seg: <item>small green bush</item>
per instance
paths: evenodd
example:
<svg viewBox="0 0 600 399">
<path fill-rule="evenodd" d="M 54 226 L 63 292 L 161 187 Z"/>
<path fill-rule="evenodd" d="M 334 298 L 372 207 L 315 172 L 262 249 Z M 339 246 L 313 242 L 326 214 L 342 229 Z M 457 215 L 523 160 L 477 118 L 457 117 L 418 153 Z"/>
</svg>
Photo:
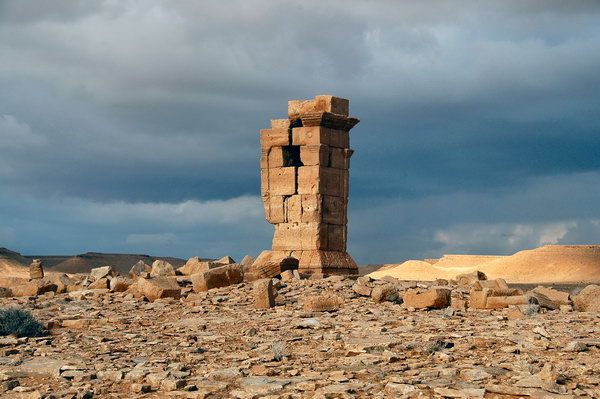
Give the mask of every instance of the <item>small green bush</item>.
<svg viewBox="0 0 600 399">
<path fill-rule="evenodd" d="M 0 309 L 0 336 L 13 335 L 17 337 L 39 337 L 47 334 L 47 332 L 39 322 L 33 317 L 31 313 L 26 310 L 19 308 L 6 308 L 4 309 Z"/>
</svg>

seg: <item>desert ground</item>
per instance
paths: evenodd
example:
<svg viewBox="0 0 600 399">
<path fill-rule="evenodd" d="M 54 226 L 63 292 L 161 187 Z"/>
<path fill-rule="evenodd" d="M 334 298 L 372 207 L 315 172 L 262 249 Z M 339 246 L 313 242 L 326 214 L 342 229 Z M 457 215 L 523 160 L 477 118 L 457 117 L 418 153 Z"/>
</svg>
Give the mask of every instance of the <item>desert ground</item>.
<svg viewBox="0 0 600 399">
<path fill-rule="evenodd" d="M 0 308 L 25 308 L 48 329 L 48 334 L 38 337 L 7 336 L 0 339 L 0 391 L 3 398 L 416 398 L 600 398 L 600 319 L 598 295 L 576 295 L 584 287 L 565 283 L 541 296 L 528 285 L 510 285 L 511 295 L 500 298 L 528 298 L 527 302 L 505 307 L 475 308 L 474 296 L 478 286 L 496 282 L 469 275 L 470 281 L 445 280 L 427 281 L 403 281 L 389 276 L 378 279 L 354 276 L 312 278 L 290 270 L 257 282 L 244 281 L 212 289 L 208 280 L 197 281 L 199 273 L 190 275 L 171 275 L 168 262 L 156 262 L 134 276 L 122 277 L 112 268 L 94 268 L 89 275 L 49 273 L 42 279 L 21 281 L 35 293 L 13 286 L 13 295 L 0 298 Z M 175 282 L 176 292 L 135 289 L 136 284 L 163 280 Z M 239 264 L 219 265 L 192 258 L 190 265 L 209 266 L 207 273 Z M 51 285 L 55 286 L 42 294 L 39 287 Z M 26 271 L 17 264 L 13 270 Z M 540 300 L 531 302 L 531 294 Z"/>
</svg>

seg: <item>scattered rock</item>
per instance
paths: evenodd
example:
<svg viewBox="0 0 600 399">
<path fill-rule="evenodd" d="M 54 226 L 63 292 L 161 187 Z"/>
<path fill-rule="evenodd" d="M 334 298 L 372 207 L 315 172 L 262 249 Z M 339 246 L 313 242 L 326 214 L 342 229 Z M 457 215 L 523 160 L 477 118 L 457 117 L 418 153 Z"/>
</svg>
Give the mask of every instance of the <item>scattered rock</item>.
<svg viewBox="0 0 600 399">
<path fill-rule="evenodd" d="M 573 302 L 575 310 L 582 312 L 600 312 L 600 286 L 596 285 L 587 285 L 578 295 L 573 298 Z"/>
<path fill-rule="evenodd" d="M 104 278 L 115 275 L 114 267 L 110 266 L 101 266 L 103 267 L 93 268 L 90 272 L 90 278 L 94 281 L 99 279 Z"/>
<path fill-rule="evenodd" d="M 344 301 L 341 297 L 334 295 L 317 295 L 315 296 L 305 297 L 304 302 L 304 310 L 308 312 L 325 312 L 336 311 L 340 308 Z"/>
<path fill-rule="evenodd" d="M 359 295 L 364 296 L 371 296 L 372 291 L 372 287 L 370 287 L 366 285 L 361 284 L 357 282 L 357 283 L 352 286 L 353 291 Z"/>
<path fill-rule="evenodd" d="M 153 262 L 150 274 L 151 277 L 155 277 L 159 276 L 168 277 L 176 275 L 175 271 L 173 267 L 170 263 L 163 260 L 157 260 Z"/>
<path fill-rule="evenodd" d="M 390 284 L 386 284 L 384 285 L 379 285 L 373 288 L 370 295 L 373 300 L 378 303 L 385 301 L 394 302 L 398 301 L 399 297 L 398 289 L 394 285 Z"/>
<path fill-rule="evenodd" d="M 242 282 L 243 278 L 241 266 L 237 264 L 230 264 L 232 265 L 221 266 L 204 272 L 193 274 L 191 277 L 194 291 L 198 292 L 202 292 L 217 288 L 229 286 L 234 284 L 238 284 Z"/>
<path fill-rule="evenodd" d="M 144 262 L 141 260 L 132 266 L 129 272 L 129 276 L 133 279 L 137 278 L 145 274 L 149 274 L 151 272 L 152 268 L 152 267 L 148 265 Z"/>
<path fill-rule="evenodd" d="M 161 298 L 170 298 L 179 299 L 181 295 L 181 290 L 175 278 L 171 277 L 160 276 L 148 279 L 140 278 L 129 288 L 138 296 L 145 296 L 151 303 Z"/>
<path fill-rule="evenodd" d="M 127 278 L 123 277 L 115 277 L 110 280 L 109 284 L 109 288 L 111 292 L 123 292 L 129 289 L 129 288 L 133 283 L 133 281 Z"/>
<path fill-rule="evenodd" d="M 48 292 L 56 292 L 58 288 L 56 284 L 52 282 L 45 279 L 35 279 L 37 280 L 32 280 L 28 283 L 11 288 L 12 295 L 17 297 L 30 296 L 36 296 L 44 294 Z"/>
<path fill-rule="evenodd" d="M 537 292 L 546 296 L 546 297 L 557 305 L 569 305 L 572 303 L 570 298 L 570 294 L 566 292 L 556 290 L 552 288 L 542 286 L 538 286 L 531 291 Z"/>
<path fill-rule="evenodd" d="M 275 306 L 273 283 L 272 279 L 262 279 L 254 282 L 253 285 L 253 293 L 255 308 L 258 309 L 266 309 Z"/>
<path fill-rule="evenodd" d="M 433 288 L 421 293 L 417 290 L 411 289 L 406 292 L 403 298 L 404 305 L 407 307 L 411 307 L 417 309 L 423 309 L 427 308 L 438 309 L 444 308 L 450 306 L 451 298 L 451 290 L 446 288 Z"/>
<path fill-rule="evenodd" d="M 40 279 L 44 278 L 44 273 L 41 260 L 39 259 L 34 259 L 30 265 L 29 268 L 29 273 L 30 279 Z"/>
<path fill-rule="evenodd" d="M 482 272 L 478 271 L 474 271 L 474 272 L 463 274 L 458 275 L 454 278 L 460 286 L 461 285 L 470 286 L 474 284 L 475 282 L 483 280 L 487 280 L 487 276 Z"/>
</svg>

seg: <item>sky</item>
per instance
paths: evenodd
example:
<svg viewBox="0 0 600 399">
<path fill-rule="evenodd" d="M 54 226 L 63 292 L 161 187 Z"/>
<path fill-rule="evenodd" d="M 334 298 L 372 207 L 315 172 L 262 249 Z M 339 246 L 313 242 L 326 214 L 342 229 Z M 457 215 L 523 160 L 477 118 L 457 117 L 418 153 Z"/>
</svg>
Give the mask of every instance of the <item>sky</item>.
<svg viewBox="0 0 600 399">
<path fill-rule="evenodd" d="M 330 94 L 350 99 L 350 114 L 362 120 L 351 132 L 352 159 L 350 185 L 348 252 L 361 264 L 390 263 L 440 256 L 447 253 L 506 254 L 547 244 L 600 244 L 600 2 L 592 0 L 403 1 L 399 0 L 207 1 L 161 0 L 0 0 L 0 245 L 25 254 L 75 254 L 89 251 L 185 257 L 255 256 L 271 245 L 273 226 L 266 222 L 260 196 L 259 129 L 269 128 L 269 120 L 287 117 L 287 100 L 312 98 L 318 94 Z"/>
</svg>

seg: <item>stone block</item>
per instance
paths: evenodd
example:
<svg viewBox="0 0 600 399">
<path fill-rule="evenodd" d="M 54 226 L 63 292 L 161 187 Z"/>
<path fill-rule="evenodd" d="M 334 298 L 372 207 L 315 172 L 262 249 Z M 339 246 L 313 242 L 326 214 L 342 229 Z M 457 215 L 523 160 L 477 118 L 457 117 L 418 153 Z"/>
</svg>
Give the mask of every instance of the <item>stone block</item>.
<svg viewBox="0 0 600 399">
<path fill-rule="evenodd" d="M 193 257 L 187 260 L 186 265 L 184 265 L 176 270 L 183 275 L 189 275 L 205 271 L 210 269 L 210 265 L 214 262 L 207 261 L 203 261 L 198 257 Z"/>
<path fill-rule="evenodd" d="M 240 265 L 245 268 L 247 268 L 251 266 L 254 262 L 255 260 L 252 256 L 248 255 L 245 255 L 240 262 Z"/>
<path fill-rule="evenodd" d="M 528 305 L 528 297 L 524 295 L 516 295 L 512 296 L 488 296 L 487 299 L 485 309 L 500 309 L 508 307 L 514 305 Z"/>
<path fill-rule="evenodd" d="M 346 251 L 346 226 L 341 224 L 336 225 L 328 224 L 327 227 L 327 249 L 331 251 Z"/>
<path fill-rule="evenodd" d="M 540 307 L 552 310 L 557 310 L 561 307 L 545 295 L 537 291 L 533 290 L 527 294 L 529 304 L 530 303 L 534 303 L 539 305 Z"/>
<path fill-rule="evenodd" d="M 325 223 L 339 225 L 346 225 L 347 221 L 346 211 L 347 207 L 347 201 L 344 197 L 326 196 L 321 196 L 322 204 L 321 209 L 322 221 Z"/>
<path fill-rule="evenodd" d="M 301 195 L 301 201 L 302 211 L 301 222 L 321 222 L 323 218 L 322 217 L 322 204 L 323 200 L 321 195 L 317 194 L 308 194 L 304 195 Z"/>
<path fill-rule="evenodd" d="M 297 118 L 304 114 L 309 114 L 321 112 L 328 112 L 344 116 L 348 116 L 349 110 L 349 100 L 329 95 L 317 95 L 314 100 L 294 100 L 288 101 L 288 118 Z"/>
<path fill-rule="evenodd" d="M 352 286 L 353 291 L 357 294 L 361 296 L 371 296 L 372 291 L 372 287 L 370 287 L 366 285 L 361 284 L 357 282 L 357 283 Z"/>
<path fill-rule="evenodd" d="M 301 196 L 299 195 L 291 195 L 293 196 L 286 197 L 284 202 L 285 212 L 285 222 L 301 222 L 302 217 L 302 213 Z"/>
<path fill-rule="evenodd" d="M 10 287 L 13 296 L 17 297 L 28 296 L 36 296 L 45 294 L 47 292 L 56 292 L 57 288 L 56 284 L 46 279 L 36 279 L 21 285 Z"/>
<path fill-rule="evenodd" d="M 349 139 L 349 135 L 348 131 L 335 129 L 331 129 L 329 137 L 329 145 L 332 147 L 342 148 L 345 149 L 349 149 L 350 144 Z"/>
<path fill-rule="evenodd" d="M 331 167 L 341 169 L 348 169 L 348 164 L 346 158 L 346 153 L 347 149 L 342 148 L 338 148 L 332 147 L 330 153 L 330 161 L 328 166 Z"/>
<path fill-rule="evenodd" d="M 151 277 L 164 276 L 174 276 L 176 275 L 174 267 L 168 262 L 159 259 L 153 262 L 152 267 L 150 274 Z"/>
<path fill-rule="evenodd" d="M 129 287 L 133 284 L 132 280 L 125 277 L 114 277 L 109 281 L 109 286 L 110 292 L 123 292 L 129 289 Z"/>
<path fill-rule="evenodd" d="M 290 128 L 291 124 L 291 123 L 290 119 L 275 119 L 271 120 L 271 128 L 274 129 L 284 129 L 286 130 Z"/>
<path fill-rule="evenodd" d="M 263 197 L 263 202 L 265 209 L 265 217 L 268 222 L 274 224 L 283 223 L 287 221 L 286 214 L 285 205 L 284 201 L 285 197 L 283 196 L 272 195 L 272 196 Z"/>
<path fill-rule="evenodd" d="M 469 302 L 469 306 L 470 308 L 479 309 L 485 309 L 486 307 L 487 299 L 489 292 L 489 290 L 472 290 L 470 294 Z"/>
<path fill-rule="evenodd" d="M 378 285 L 373 288 L 370 295 L 373 300 L 378 303 L 386 301 L 395 302 L 399 299 L 399 295 L 398 290 L 394 285 L 390 284 L 384 284 L 382 285 Z"/>
<path fill-rule="evenodd" d="M 275 230 L 272 249 L 276 251 L 297 250 L 327 249 L 327 242 L 328 234 L 327 225 L 316 223 L 293 223 L 280 223 L 275 226 Z"/>
<path fill-rule="evenodd" d="M 135 284 L 131 287 L 133 292 L 137 294 L 137 296 L 145 296 L 151 303 L 160 298 L 170 298 L 179 299 L 181 294 L 181 290 L 175 278 L 173 277 L 160 276 L 149 279 L 138 278 Z"/>
<path fill-rule="evenodd" d="M 110 276 L 115 275 L 115 271 L 113 267 L 111 266 L 104 266 L 100 267 L 91 269 L 90 273 L 90 277 L 94 280 L 107 277 Z"/>
<path fill-rule="evenodd" d="M 90 289 L 107 289 L 109 286 L 109 279 L 105 277 L 103 278 L 101 278 L 94 281 L 87 287 Z"/>
<path fill-rule="evenodd" d="M 473 289 L 480 290 L 487 288 L 497 290 L 506 290 L 510 289 L 508 285 L 504 279 L 495 279 L 493 280 L 475 280 L 472 284 Z"/>
<path fill-rule="evenodd" d="M 446 288 L 433 288 L 421 293 L 416 290 L 408 290 L 404 295 L 403 299 L 405 306 L 420 309 L 430 308 L 439 309 L 448 307 L 451 303 L 451 290 Z"/>
<path fill-rule="evenodd" d="M 298 168 L 298 193 L 306 195 L 309 194 L 319 194 L 335 196 L 346 198 L 348 194 L 348 171 L 344 170 L 317 166 L 303 166 Z"/>
<path fill-rule="evenodd" d="M 260 142 L 262 148 L 277 147 L 286 146 L 291 144 L 289 131 L 286 127 L 285 129 L 264 129 L 260 130 Z"/>
<path fill-rule="evenodd" d="M 281 168 L 275 168 L 261 169 L 261 187 L 263 196 L 286 195 L 291 195 L 296 194 L 296 167 L 283 167 Z"/>
<path fill-rule="evenodd" d="M 280 167 L 284 167 L 283 147 L 269 147 L 261 149 L 261 154 L 260 165 L 261 169 Z"/>
<path fill-rule="evenodd" d="M 460 274 L 455 277 L 455 281 L 456 280 L 458 284 L 463 285 L 470 286 L 474 284 L 476 282 L 482 280 L 487 280 L 487 276 L 482 272 L 478 271 L 474 271 L 474 272 L 464 274 Z"/>
<path fill-rule="evenodd" d="M 553 302 L 558 305 L 567 305 L 571 304 L 570 294 L 566 292 L 560 291 L 552 288 L 541 286 L 539 286 L 531 290 L 539 293 L 544 295 Z"/>
<path fill-rule="evenodd" d="M 330 141 L 330 137 L 332 130 L 324 127 L 318 126 L 311 127 L 296 127 L 292 129 L 292 144 L 299 146 L 312 146 L 329 145 Z"/>
<path fill-rule="evenodd" d="M 191 277 L 194 291 L 199 292 L 207 291 L 214 288 L 218 288 L 241 283 L 243 279 L 243 276 L 241 266 L 237 264 L 232 264 L 218 267 L 204 272 L 193 274 Z"/>
<path fill-rule="evenodd" d="M 29 269 L 29 273 L 30 279 L 40 279 L 44 278 L 44 273 L 42 263 L 40 259 L 34 259 L 32 263 L 30 264 Z"/>
<path fill-rule="evenodd" d="M 274 293 L 273 282 L 271 278 L 268 278 L 255 281 L 253 285 L 253 295 L 255 307 L 257 309 L 265 309 L 273 307 L 275 304 L 275 297 Z"/>
<path fill-rule="evenodd" d="M 304 302 L 304 310 L 307 312 L 313 312 L 336 311 L 340 308 L 343 303 L 343 298 L 336 295 L 314 295 L 305 297 Z"/>
<path fill-rule="evenodd" d="M 330 152 L 330 147 L 326 145 L 304 145 L 300 147 L 300 159 L 303 165 L 306 166 L 316 165 L 329 166 Z"/>
<path fill-rule="evenodd" d="M 576 296 L 573 299 L 573 303 L 576 310 L 582 312 L 600 312 L 600 286 L 596 285 L 588 285 Z"/>
<path fill-rule="evenodd" d="M 302 272 L 327 269 L 336 271 L 343 275 L 343 270 L 348 270 L 348 274 L 352 271 L 356 272 L 357 266 L 352 257 L 345 252 L 335 251 L 313 250 L 303 250 L 299 260 L 299 271 Z"/>
<path fill-rule="evenodd" d="M 129 276 L 132 278 L 136 278 L 143 274 L 144 273 L 149 273 L 152 269 L 151 267 L 141 260 L 132 266 L 129 272 Z"/>
<path fill-rule="evenodd" d="M 236 263 L 235 261 L 232 257 L 228 256 L 223 256 L 223 257 L 213 262 L 217 263 L 215 264 L 224 265 L 234 264 Z"/>
</svg>

